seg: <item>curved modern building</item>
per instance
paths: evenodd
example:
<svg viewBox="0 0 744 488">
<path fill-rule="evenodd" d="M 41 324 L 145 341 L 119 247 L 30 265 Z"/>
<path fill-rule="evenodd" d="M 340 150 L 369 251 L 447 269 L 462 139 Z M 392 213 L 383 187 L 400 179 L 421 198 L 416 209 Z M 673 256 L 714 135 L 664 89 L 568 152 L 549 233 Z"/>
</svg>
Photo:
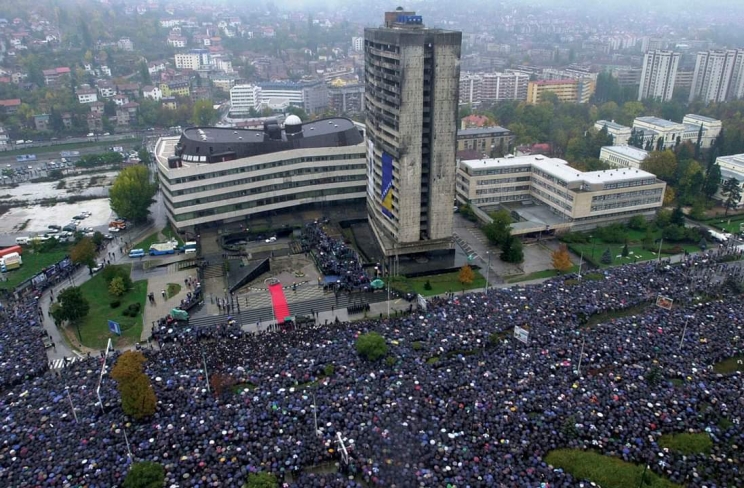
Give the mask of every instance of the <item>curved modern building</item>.
<svg viewBox="0 0 744 488">
<path fill-rule="evenodd" d="M 304 123 L 296 116 L 289 116 L 282 127 L 273 121 L 266 122 L 262 130 L 213 127 L 195 127 L 185 129 L 180 137 L 161 138 L 156 147 L 157 169 L 169 220 L 178 230 L 193 230 L 196 226 L 219 225 L 234 222 L 250 222 L 251 218 L 321 203 L 327 205 L 357 203 L 363 206 L 367 193 L 367 166 L 363 130 L 347 118 L 330 118 Z"/>
</svg>

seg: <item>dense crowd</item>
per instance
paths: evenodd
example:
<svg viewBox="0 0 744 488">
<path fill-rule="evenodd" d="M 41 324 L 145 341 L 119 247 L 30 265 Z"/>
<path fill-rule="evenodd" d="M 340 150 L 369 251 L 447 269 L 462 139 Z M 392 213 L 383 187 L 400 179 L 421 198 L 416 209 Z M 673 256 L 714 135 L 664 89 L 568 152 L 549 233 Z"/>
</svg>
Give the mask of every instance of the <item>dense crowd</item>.
<svg viewBox="0 0 744 488">
<path fill-rule="evenodd" d="M 4 306 L 0 307 L 0 392 L 12 385 L 18 384 L 29 378 L 34 377 L 48 370 L 48 363 L 47 356 L 42 338 L 47 334 L 41 325 L 42 319 L 38 301 L 35 297 L 21 302 L 11 302 Z"/>
<path fill-rule="evenodd" d="M 368 276 L 363 268 L 361 259 L 355 250 L 345 244 L 342 240 L 333 238 L 327 235 L 319 222 L 305 224 L 302 234 L 301 243 L 303 252 L 311 252 L 319 269 L 324 276 L 334 276 L 338 279 L 330 285 L 341 291 L 351 291 L 364 289 L 369 286 L 370 281 Z"/>
<path fill-rule="evenodd" d="M 544 461 L 549 450 L 563 447 L 592 450 L 644 465 L 686 487 L 743 487 L 742 461 L 744 403 L 741 374 L 719 375 L 710 369 L 714 363 L 741 353 L 744 303 L 730 284 L 742 281 L 740 266 L 718 263 L 709 256 L 690 257 L 680 266 L 653 263 L 625 266 L 604 272 L 602 279 L 555 278 L 547 283 L 431 299 L 427 311 L 397 319 L 302 327 L 280 333 L 244 333 L 236 324 L 203 329 L 175 328 L 159 337 L 160 349 L 144 351 L 159 403 L 156 415 L 142 424 L 129 423 L 120 410 L 114 383 L 105 375 L 102 387 L 103 408 L 95 402 L 101 358 L 76 363 L 58 373 L 46 373 L 9 389 L 6 383 L 0 398 L 0 486 L 115 486 L 129 469 L 125 431 L 134 460 L 159 461 L 167 471 L 166 487 L 240 486 L 251 471 L 275 472 L 287 485 L 302 487 L 419 487 L 578 487 L 574 477 Z M 710 454 L 684 454 L 659 447 L 660 435 L 681 432 L 705 432 L 714 443 Z M 355 348 L 356 337 L 374 329 L 386 338 L 389 359 L 374 363 L 361 359 Z M 342 473 L 312 474 L 306 467 L 340 461 L 338 433 L 350 457 Z M 636 313 L 594 323 L 593 316 L 632 307 Z M 515 324 L 529 330 L 528 345 L 510 337 Z M 675 300 L 670 311 L 653 305 L 659 294 Z M 208 385 L 203 362 L 213 381 Z"/>
</svg>

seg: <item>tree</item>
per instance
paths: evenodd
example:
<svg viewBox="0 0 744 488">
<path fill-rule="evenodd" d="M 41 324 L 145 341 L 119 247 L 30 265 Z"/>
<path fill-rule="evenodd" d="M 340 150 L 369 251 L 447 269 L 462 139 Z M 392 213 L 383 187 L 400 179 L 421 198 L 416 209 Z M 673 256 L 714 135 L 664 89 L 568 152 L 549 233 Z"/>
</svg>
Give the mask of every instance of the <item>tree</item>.
<svg viewBox="0 0 744 488">
<path fill-rule="evenodd" d="M 725 181 L 722 187 L 721 192 L 725 198 L 724 203 L 725 211 L 725 215 L 728 215 L 729 210 L 736 207 L 742 198 L 739 182 L 735 177 L 732 177 Z"/>
<path fill-rule="evenodd" d="M 139 159 L 143 165 L 148 166 L 152 163 L 151 157 L 149 151 L 145 148 L 141 148 L 137 153 Z"/>
<path fill-rule="evenodd" d="M 101 246 L 104 240 L 104 235 L 99 231 L 95 231 L 93 237 L 91 238 L 92 242 L 96 245 L 97 248 Z"/>
<path fill-rule="evenodd" d="M 70 287 L 59 293 L 58 298 L 62 312 L 58 315 L 60 319 L 75 323 L 76 322 L 84 317 L 89 313 L 90 305 L 86 298 L 83 295 L 80 287 Z"/>
<path fill-rule="evenodd" d="M 165 479 L 165 470 L 161 464 L 148 461 L 138 462 L 133 464 L 122 484 L 122 488 L 160 488 L 164 485 Z"/>
<path fill-rule="evenodd" d="M 116 297 L 121 297 L 126 291 L 126 287 L 123 280 L 121 276 L 118 276 L 112 280 L 109 285 L 108 290 L 110 294 Z"/>
<path fill-rule="evenodd" d="M 674 201 L 676 197 L 676 193 L 673 188 L 669 185 L 667 185 L 665 189 L 664 197 L 663 198 L 663 202 L 662 202 L 664 206 L 670 205 Z"/>
<path fill-rule="evenodd" d="M 149 378 L 143 371 L 143 366 L 147 359 L 139 351 L 126 351 L 120 356 L 111 372 L 111 376 L 117 383 L 121 398 L 124 413 L 138 420 L 151 416 L 155 413 L 157 405 L 157 399 Z"/>
<path fill-rule="evenodd" d="M 356 348 L 358 353 L 370 361 L 376 361 L 387 354 L 388 348 L 384 338 L 378 332 L 369 332 L 359 336 L 356 343 Z"/>
<path fill-rule="evenodd" d="M 627 241 L 626 241 L 622 249 L 622 251 L 621 253 L 622 257 L 627 257 L 629 254 L 629 249 Z"/>
<path fill-rule="evenodd" d="M 48 313 L 52 317 L 54 321 L 57 326 L 61 325 L 64 321 L 64 313 L 61 306 L 60 302 L 55 302 L 50 305 Z"/>
<path fill-rule="evenodd" d="M 90 238 L 84 236 L 70 251 L 70 258 L 74 264 L 84 264 L 90 269 L 95 266 L 96 246 Z"/>
<path fill-rule="evenodd" d="M 244 488 L 276 488 L 278 485 L 277 480 L 275 475 L 269 473 L 261 472 L 259 473 L 253 473 L 249 474 L 246 484 L 245 483 Z"/>
<path fill-rule="evenodd" d="M 670 220 L 670 223 L 674 225 L 685 226 L 685 216 L 682 210 L 681 206 L 676 206 L 672 212 Z"/>
<path fill-rule="evenodd" d="M 720 166 L 717 164 L 712 164 L 706 174 L 705 181 L 703 187 L 703 193 L 709 201 L 717 192 L 719 188 L 722 177 Z"/>
<path fill-rule="evenodd" d="M 138 223 L 146 222 L 149 213 L 149 208 L 154 202 L 154 196 L 157 190 L 156 184 L 150 181 L 150 172 L 145 165 L 129 166 L 120 172 L 109 192 L 111 209 L 118 215 Z"/>
<path fill-rule="evenodd" d="M 502 252 L 499 258 L 503 261 L 511 263 L 521 263 L 524 259 L 522 243 L 519 239 L 509 234 L 502 247 Z"/>
<path fill-rule="evenodd" d="M 612 263 L 612 257 L 611 252 L 609 248 L 607 248 L 603 253 L 600 259 L 600 261 L 604 264 L 608 265 Z"/>
<path fill-rule="evenodd" d="M 193 105 L 191 121 L 195 126 L 207 126 L 213 124 L 217 117 L 217 112 L 214 108 L 212 102 L 209 100 L 198 100 Z"/>
<path fill-rule="evenodd" d="M 502 210 L 491 213 L 490 216 L 493 220 L 492 222 L 483 226 L 483 231 L 488 240 L 493 244 L 498 246 L 502 246 L 504 242 L 509 235 L 510 231 L 510 226 L 512 222 L 511 216 L 507 210 Z"/>
<path fill-rule="evenodd" d="M 471 267 L 467 264 L 462 266 L 459 272 L 458 276 L 458 280 L 461 284 L 466 285 L 471 284 L 475 277 L 474 273 Z"/>
<path fill-rule="evenodd" d="M 674 182 L 674 178 L 677 168 L 677 161 L 674 152 L 670 150 L 666 150 L 662 151 L 655 151 L 648 155 L 645 160 L 641 163 L 641 169 L 649 172 L 668 183 Z"/>
<path fill-rule="evenodd" d="M 572 265 L 567 247 L 565 244 L 561 244 L 558 249 L 557 249 L 551 253 L 553 267 L 560 272 L 565 272 L 571 269 Z"/>
</svg>

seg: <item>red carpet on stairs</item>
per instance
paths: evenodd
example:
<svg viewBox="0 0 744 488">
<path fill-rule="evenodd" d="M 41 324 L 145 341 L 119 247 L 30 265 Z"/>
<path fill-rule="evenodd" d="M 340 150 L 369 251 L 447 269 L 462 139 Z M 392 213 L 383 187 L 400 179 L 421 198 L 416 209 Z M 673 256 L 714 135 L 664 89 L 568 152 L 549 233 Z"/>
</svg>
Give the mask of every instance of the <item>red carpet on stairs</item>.
<svg viewBox="0 0 744 488">
<path fill-rule="evenodd" d="M 285 318 L 290 316 L 289 309 L 281 284 L 273 284 L 268 287 L 270 294 L 271 294 L 273 307 L 276 320 L 280 324 L 284 322 Z"/>
</svg>

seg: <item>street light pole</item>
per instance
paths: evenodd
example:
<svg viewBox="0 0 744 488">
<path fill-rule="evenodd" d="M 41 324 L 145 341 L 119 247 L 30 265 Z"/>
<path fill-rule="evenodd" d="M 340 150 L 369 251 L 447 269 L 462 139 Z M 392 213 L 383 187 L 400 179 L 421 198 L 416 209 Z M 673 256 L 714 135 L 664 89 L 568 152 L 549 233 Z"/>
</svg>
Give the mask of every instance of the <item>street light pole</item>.
<svg viewBox="0 0 744 488">
<path fill-rule="evenodd" d="M 76 414 L 74 405 L 69 391 L 69 387 L 67 385 L 65 388 L 72 411 L 75 422 L 78 423 L 78 419 Z"/>
<path fill-rule="evenodd" d="M 678 350 L 681 351 L 684 341 L 686 333 L 687 326 L 690 318 L 690 316 L 687 316 L 684 325 L 680 342 Z"/>
<path fill-rule="evenodd" d="M 211 393 L 211 389 L 210 387 L 206 359 L 203 347 L 201 351 L 203 362 L 204 369 L 207 388 L 207 392 Z"/>
<path fill-rule="evenodd" d="M 486 275 L 486 293 L 488 293 L 489 285 L 489 280 L 491 261 L 491 252 L 489 251 L 485 251 L 488 256 L 487 266 Z"/>
<path fill-rule="evenodd" d="M 660 240 L 660 242 L 658 254 L 658 261 L 656 262 L 660 262 L 661 258 L 661 253 L 663 242 L 663 236 Z"/>
<path fill-rule="evenodd" d="M 585 341 L 585 337 L 582 336 L 582 343 L 579 360 L 579 361 L 577 370 L 579 378 L 581 375 L 581 367 L 584 351 Z"/>
<path fill-rule="evenodd" d="M 589 237 L 592 244 L 592 261 L 594 260 L 595 242 L 592 235 L 589 236 Z"/>
</svg>

